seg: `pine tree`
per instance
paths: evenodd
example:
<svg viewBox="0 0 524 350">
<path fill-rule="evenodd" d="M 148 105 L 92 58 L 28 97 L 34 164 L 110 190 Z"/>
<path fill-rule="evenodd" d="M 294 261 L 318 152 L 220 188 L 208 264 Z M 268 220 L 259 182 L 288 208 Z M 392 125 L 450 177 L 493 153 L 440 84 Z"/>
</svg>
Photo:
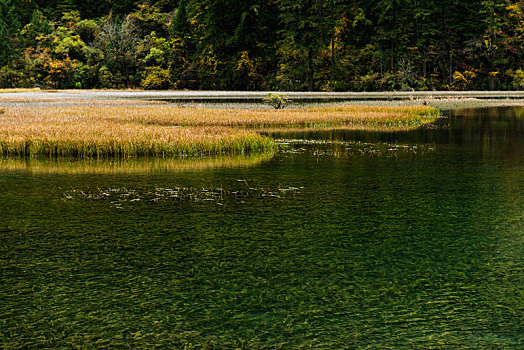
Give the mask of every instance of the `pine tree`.
<svg viewBox="0 0 524 350">
<path fill-rule="evenodd" d="M 0 67 L 9 64 L 11 60 L 16 53 L 15 40 L 18 37 L 20 28 L 20 23 L 15 4 L 10 0 L 0 0 Z"/>
<path fill-rule="evenodd" d="M 328 13 L 330 2 L 325 0 L 279 0 L 280 17 L 282 26 L 280 47 L 283 55 L 288 57 L 297 62 L 294 66 L 305 73 L 308 91 L 314 90 L 314 76 L 316 69 L 316 65 L 315 61 L 320 52 L 327 49 L 330 39 L 329 30 L 331 23 Z"/>
<path fill-rule="evenodd" d="M 113 16 L 117 17 L 124 16 L 128 14 L 134 10 L 136 6 L 136 2 L 132 0 L 113 0 L 111 9 Z"/>
<path fill-rule="evenodd" d="M 189 23 L 187 5 L 188 0 L 180 0 L 176 13 L 175 17 L 173 21 L 172 33 L 174 37 L 182 37 L 189 32 Z"/>
</svg>

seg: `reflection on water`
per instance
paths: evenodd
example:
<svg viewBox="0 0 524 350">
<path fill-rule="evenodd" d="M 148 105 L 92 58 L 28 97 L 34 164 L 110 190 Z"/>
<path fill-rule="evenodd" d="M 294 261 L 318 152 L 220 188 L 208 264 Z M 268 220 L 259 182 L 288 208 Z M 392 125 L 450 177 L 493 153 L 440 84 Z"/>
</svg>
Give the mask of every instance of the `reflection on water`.
<svg viewBox="0 0 524 350">
<path fill-rule="evenodd" d="M 189 171 L 172 171 L 170 167 L 154 166 L 155 171 L 23 171 L 0 168 L 0 341 L 1 347 L 61 347 L 312 348 L 373 348 L 520 349 L 524 343 L 524 120 L 521 109 L 460 110 L 432 128 L 392 133 L 375 133 L 355 131 L 324 131 L 278 136 L 289 140 L 278 155 L 250 166 L 206 166 Z M 371 149 L 360 154 L 352 149 Z"/>
<path fill-rule="evenodd" d="M 10 158 L 0 158 L 0 171 L 22 171 L 34 174 L 42 173 L 73 174 L 140 174 L 172 172 L 176 172 L 192 170 L 203 170 L 224 167 L 244 167 L 255 166 L 272 158 L 273 154 L 258 154 L 253 155 L 211 156 L 204 157 L 172 158 L 140 158 L 118 159 L 73 159 L 69 160 L 60 158 L 46 159 Z"/>
</svg>

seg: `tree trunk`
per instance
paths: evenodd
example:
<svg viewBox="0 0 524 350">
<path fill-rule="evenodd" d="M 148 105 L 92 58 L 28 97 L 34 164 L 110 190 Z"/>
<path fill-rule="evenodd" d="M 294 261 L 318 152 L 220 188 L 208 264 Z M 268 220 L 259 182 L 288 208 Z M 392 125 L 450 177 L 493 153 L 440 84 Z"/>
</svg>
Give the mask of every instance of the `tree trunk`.
<svg viewBox="0 0 524 350">
<path fill-rule="evenodd" d="M 308 77 L 308 91 L 313 91 L 314 87 L 313 74 L 314 76 L 313 65 L 313 51 L 311 47 L 309 50 L 308 48 L 308 59 L 307 57 L 308 63 L 308 69 L 307 73 Z"/>
</svg>

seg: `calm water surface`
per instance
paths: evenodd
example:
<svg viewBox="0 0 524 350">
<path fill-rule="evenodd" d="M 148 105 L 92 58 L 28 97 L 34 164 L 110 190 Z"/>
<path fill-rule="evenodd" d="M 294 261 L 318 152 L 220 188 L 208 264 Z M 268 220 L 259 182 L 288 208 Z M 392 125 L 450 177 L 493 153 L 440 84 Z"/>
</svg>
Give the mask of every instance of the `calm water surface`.
<svg viewBox="0 0 524 350">
<path fill-rule="evenodd" d="M 282 142 L 281 152 L 274 157 L 190 160 L 175 162 L 136 161 L 129 164 L 114 162 L 76 162 L 70 163 L 3 160 L 0 164 L 0 348 L 108 347 L 255 348 L 469 348 L 522 349 L 524 345 L 524 108 L 461 110 L 432 126 L 416 131 L 389 133 L 330 131 L 276 135 Z"/>
</svg>

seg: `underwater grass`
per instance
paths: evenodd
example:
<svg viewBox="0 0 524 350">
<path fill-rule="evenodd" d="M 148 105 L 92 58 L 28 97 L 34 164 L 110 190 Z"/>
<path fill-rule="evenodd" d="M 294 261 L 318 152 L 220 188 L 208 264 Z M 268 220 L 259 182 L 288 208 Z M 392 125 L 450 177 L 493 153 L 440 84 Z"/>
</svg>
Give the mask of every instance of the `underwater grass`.
<svg viewBox="0 0 524 350">
<path fill-rule="evenodd" d="M 117 156 L 122 157 L 145 156 L 166 157 L 192 155 L 239 154 L 272 152 L 278 145 L 271 139 L 251 129 L 298 128 L 352 127 L 362 129 L 415 127 L 435 120 L 438 110 L 427 106 L 403 107 L 381 107 L 355 106 L 310 108 L 290 110 L 254 110 L 189 108 L 161 105 L 145 106 L 53 106 L 49 107 L 23 106 L 9 108 L 0 116 L 0 154 L 22 156 L 49 156 L 94 157 Z"/>
</svg>

